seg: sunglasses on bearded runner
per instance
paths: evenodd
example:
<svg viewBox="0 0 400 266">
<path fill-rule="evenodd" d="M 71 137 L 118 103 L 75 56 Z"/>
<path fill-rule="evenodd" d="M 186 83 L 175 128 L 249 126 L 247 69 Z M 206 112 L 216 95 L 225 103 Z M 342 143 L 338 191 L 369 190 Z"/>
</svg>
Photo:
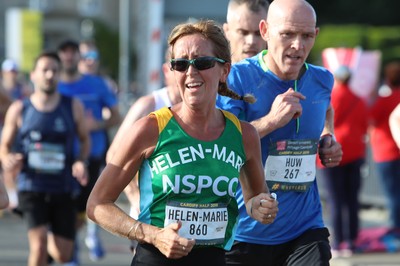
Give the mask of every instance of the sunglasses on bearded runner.
<svg viewBox="0 0 400 266">
<path fill-rule="evenodd" d="M 221 64 L 226 63 L 226 61 L 222 59 L 215 57 L 207 56 L 205 57 L 199 57 L 191 60 L 182 58 L 173 59 L 170 61 L 171 65 L 171 70 L 175 70 L 181 72 L 186 72 L 190 65 L 191 65 L 197 69 L 198 70 L 204 70 L 209 69 L 215 66 L 216 62 L 221 63 Z"/>
</svg>

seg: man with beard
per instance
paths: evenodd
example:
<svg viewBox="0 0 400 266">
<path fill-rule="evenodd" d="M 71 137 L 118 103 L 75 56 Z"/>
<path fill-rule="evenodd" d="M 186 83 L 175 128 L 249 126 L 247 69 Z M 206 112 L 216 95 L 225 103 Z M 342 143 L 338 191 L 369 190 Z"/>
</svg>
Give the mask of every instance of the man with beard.
<svg viewBox="0 0 400 266">
<path fill-rule="evenodd" d="M 30 77 L 34 87 L 34 92 L 28 99 L 15 101 L 7 111 L 1 140 L 0 151 L 2 167 L 6 170 L 12 169 L 19 170 L 17 184 L 19 207 L 27 221 L 30 252 L 27 265 L 47 265 L 48 254 L 56 261 L 61 263 L 69 261 L 72 255 L 75 235 L 76 209 L 74 201 L 74 196 L 78 187 L 77 181 L 82 185 L 87 184 L 87 173 L 84 161 L 88 158 L 90 147 L 90 141 L 84 118 L 84 112 L 83 105 L 79 100 L 64 96 L 58 92 L 57 87 L 61 66 L 60 60 L 57 54 L 52 52 L 44 52 L 37 57 Z M 80 150 L 76 157 L 74 155 L 73 144 L 76 137 L 80 143 Z M 14 151 L 14 140 L 18 144 Z"/>
</svg>

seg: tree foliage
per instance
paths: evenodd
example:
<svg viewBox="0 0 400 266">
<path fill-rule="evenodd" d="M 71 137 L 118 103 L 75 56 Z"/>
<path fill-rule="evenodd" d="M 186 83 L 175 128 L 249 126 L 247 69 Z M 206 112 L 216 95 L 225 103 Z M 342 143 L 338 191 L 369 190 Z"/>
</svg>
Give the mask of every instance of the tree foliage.
<svg viewBox="0 0 400 266">
<path fill-rule="evenodd" d="M 314 7 L 317 13 L 319 25 L 330 24 L 361 24 L 375 26 L 387 26 L 400 25 L 399 9 L 400 5 L 398 0 L 339 0 L 333 1 L 309 0 L 308 2 Z"/>
<path fill-rule="evenodd" d="M 400 19 L 399 12 L 400 2 L 397 0 L 354 0 L 350 1 L 346 0 L 326 1 L 309 0 L 308 2 L 315 8 L 317 15 L 317 24 L 320 28 L 320 33 L 317 38 L 315 46 L 310 55 L 309 61 L 316 63 L 321 63 L 321 53 L 324 48 L 333 47 L 360 47 L 365 50 L 380 50 L 382 53 L 382 62 L 395 58 L 400 57 Z"/>
</svg>

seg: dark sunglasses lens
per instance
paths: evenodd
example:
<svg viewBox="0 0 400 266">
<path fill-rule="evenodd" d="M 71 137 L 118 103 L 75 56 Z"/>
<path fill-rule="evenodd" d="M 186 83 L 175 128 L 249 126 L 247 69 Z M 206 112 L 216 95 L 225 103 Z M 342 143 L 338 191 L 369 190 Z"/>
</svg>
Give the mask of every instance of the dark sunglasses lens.
<svg viewBox="0 0 400 266">
<path fill-rule="evenodd" d="M 211 58 L 198 58 L 194 60 L 194 64 L 197 69 L 200 70 L 204 70 L 209 69 L 215 66 L 216 61 Z"/>
<path fill-rule="evenodd" d="M 171 62 L 171 66 L 174 70 L 182 72 L 187 70 L 189 63 L 187 60 L 175 60 Z"/>
</svg>

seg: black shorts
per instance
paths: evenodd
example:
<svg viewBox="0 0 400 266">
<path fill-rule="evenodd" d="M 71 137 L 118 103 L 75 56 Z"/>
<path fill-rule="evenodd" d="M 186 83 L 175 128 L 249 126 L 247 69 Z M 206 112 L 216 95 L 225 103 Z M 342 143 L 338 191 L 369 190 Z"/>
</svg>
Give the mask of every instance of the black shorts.
<svg viewBox="0 0 400 266">
<path fill-rule="evenodd" d="M 131 266 L 195 266 L 205 266 L 225 266 L 225 261 L 224 257 L 225 251 L 220 248 L 209 247 L 192 249 L 192 251 L 186 256 L 180 259 L 169 259 L 164 256 L 159 250 L 152 245 L 148 244 L 141 244 L 139 243 L 136 248 L 136 253 L 132 261 Z"/>
<path fill-rule="evenodd" d="M 61 236 L 65 238 L 73 240 L 75 237 L 76 217 L 76 203 L 71 195 L 72 194 L 57 194 L 23 191 L 18 193 L 19 203 L 19 208 L 22 212 L 23 216 L 26 220 L 29 229 L 44 225 L 48 225 L 50 230 L 54 235 Z"/>
<path fill-rule="evenodd" d="M 329 266 L 329 262 L 331 258 L 330 246 L 328 238 L 329 236 L 329 232 L 327 228 L 320 228 L 316 229 L 312 229 L 307 231 L 295 239 L 286 243 L 277 245 L 267 245 L 253 244 L 242 242 L 235 242 L 230 251 L 226 253 L 226 265 L 268 266 L 297 266 L 308 265 Z"/>
<path fill-rule="evenodd" d="M 92 190 L 100 174 L 100 171 L 102 167 L 103 167 L 105 162 L 104 159 L 95 159 L 91 158 L 89 159 L 88 168 L 89 183 L 85 186 L 80 186 L 80 192 L 77 201 L 77 208 L 79 213 L 83 213 L 86 211 L 86 207 L 87 201 Z"/>
</svg>

